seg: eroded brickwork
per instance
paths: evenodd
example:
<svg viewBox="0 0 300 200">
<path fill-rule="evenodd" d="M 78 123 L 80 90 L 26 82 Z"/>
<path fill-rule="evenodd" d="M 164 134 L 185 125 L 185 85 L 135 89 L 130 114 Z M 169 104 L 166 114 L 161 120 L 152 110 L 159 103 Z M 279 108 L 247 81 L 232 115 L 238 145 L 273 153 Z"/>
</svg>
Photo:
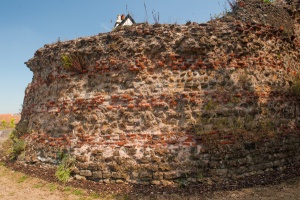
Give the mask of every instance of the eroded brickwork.
<svg viewBox="0 0 300 200">
<path fill-rule="evenodd" d="M 47 45 L 37 51 L 34 57 L 27 62 L 27 66 L 34 72 L 32 83 L 27 87 L 21 121 L 17 128 L 28 143 L 25 154 L 18 159 L 33 162 L 57 163 L 59 152 L 67 152 L 76 157 L 76 168 L 73 172 L 77 177 L 103 182 L 150 182 L 154 184 L 164 184 L 181 179 L 192 181 L 202 181 L 207 178 L 218 180 L 222 178 L 237 178 L 276 169 L 283 169 L 285 165 L 299 162 L 299 97 L 294 90 L 297 86 L 300 40 L 299 35 L 295 34 L 291 37 L 290 26 L 288 35 L 284 26 L 276 27 L 256 21 L 242 20 L 239 14 L 201 24 L 193 23 L 186 25 L 139 24 L 128 27 L 120 27 L 110 33 Z M 69 66 L 62 58 L 66 58 L 72 61 Z"/>
</svg>

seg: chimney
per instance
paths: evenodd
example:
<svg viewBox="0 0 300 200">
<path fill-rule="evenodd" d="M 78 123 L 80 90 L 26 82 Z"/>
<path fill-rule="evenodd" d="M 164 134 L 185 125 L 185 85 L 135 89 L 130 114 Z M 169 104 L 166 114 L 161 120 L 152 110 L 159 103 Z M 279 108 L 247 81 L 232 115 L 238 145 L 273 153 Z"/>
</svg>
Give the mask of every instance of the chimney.
<svg viewBox="0 0 300 200">
<path fill-rule="evenodd" d="M 124 20 L 125 19 L 125 15 L 123 14 L 122 13 L 121 20 Z"/>
<path fill-rule="evenodd" d="M 117 17 L 116 23 L 121 23 L 122 19 L 121 21 L 121 15 L 119 13 Z"/>
</svg>

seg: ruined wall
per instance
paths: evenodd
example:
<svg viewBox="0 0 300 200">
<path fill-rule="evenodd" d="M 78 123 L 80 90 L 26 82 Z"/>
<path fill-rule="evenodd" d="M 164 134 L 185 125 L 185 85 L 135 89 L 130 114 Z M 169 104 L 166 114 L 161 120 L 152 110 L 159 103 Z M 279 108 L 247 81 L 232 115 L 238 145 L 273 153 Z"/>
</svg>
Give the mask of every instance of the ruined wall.
<svg viewBox="0 0 300 200">
<path fill-rule="evenodd" d="M 299 35 L 288 38 L 283 29 L 258 22 L 243 21 L 233 15 L 201 24 L 193 23 L 185 25 L 140 24 L 128 27 L 121 27 L 109 33 L 43 46 L 26 64 L 35 73 L 32 82 L 26 90 L 22 118 L 17 129 L 28 144 L 24 153 L 18 159 L 33 163 L 40 162 L 57 164 L 60 152 L 68 153 L 76 158 L 76 168 L 73 172 L 77 177 L 103 182 L 150 182 L 154 184 L 164 184 L 181 179 L 192 181 L 201 181 L 209 177 L 215 180 L 222 178 L 239 178 L 276 169 L 281 169 L 300 160 L 299 151 L 299 95 L 297 91 L 299 75 Z"/>
</svg>

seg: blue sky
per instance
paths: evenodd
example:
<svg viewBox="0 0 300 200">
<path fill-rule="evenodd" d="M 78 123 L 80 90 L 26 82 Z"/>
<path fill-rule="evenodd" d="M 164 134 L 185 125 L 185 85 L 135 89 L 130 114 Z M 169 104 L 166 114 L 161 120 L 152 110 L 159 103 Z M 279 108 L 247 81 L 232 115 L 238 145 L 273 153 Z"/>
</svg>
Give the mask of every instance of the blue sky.
<svg viewBox="0 0 300 200">
<path fill-rule="evenodd" d="M 0 100 L 0 113 L 19 113 L 23 102 L 24 94 L 26 86 L 31 82 L 33 74 L 24 63 L 33 56 L 35 51 L 40 48 L 45 44 L 56 42 L 59 37 L 61 41 L 70 40 L 80 37 L 95 35 L 102 32 L 109 32 L 112 28 L 116 20 L 117 14 L 125 14 L 130 13 L 137 23 L 146 22 L 153 23 L 152 11 L 159 13 L 160 23 L 172 23 L 183 24 L 189 20 L 200 23 L 208 21 L 210 17 L 225 11 L 225 0 L 118 0 L 47 0 L 1 0 L 0 5 L 0 86 L 1 93 Z M 144 4 L 146 5 L 147 15 L 145 9 Z"/>
</svg>

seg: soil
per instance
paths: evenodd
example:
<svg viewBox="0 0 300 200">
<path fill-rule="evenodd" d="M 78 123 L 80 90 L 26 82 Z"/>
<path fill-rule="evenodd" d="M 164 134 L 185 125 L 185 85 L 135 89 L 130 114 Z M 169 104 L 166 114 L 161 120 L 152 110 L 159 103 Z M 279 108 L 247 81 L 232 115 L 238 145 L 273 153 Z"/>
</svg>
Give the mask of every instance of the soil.
<svg viewBox="0 0 300 200">
<path fill-rule="evenodd" d="M 55 168 L 52 166 L 28 165 L 16 162 L 13 162 L 2 159 L 1 163 L 6 166 L 0 166 L 0 199 L 53 199 L 57 200 L 64 199 L 146 199 L 170 199 L 174 200 L 193 199 L 232 199 L 255 200 L 259 199 L 264 200 L 300 199 L 300 166 L 289 166 L 287 170 L 283 172 L 271 172 L 261 176 L 254 176 L 238 182 L 228 182 L 219 184 L 207 183 L 186 186 L 182 183 L 176 184 L 169 186 L 137 185 L 133 184 L 101 184 L 96 182 L 73 180 L 64 185 L 58 182 L 55 177 Z M 0 136 L 0 144 L 7 138 L 9 131 L 1 131 Z"/>
</svg>

